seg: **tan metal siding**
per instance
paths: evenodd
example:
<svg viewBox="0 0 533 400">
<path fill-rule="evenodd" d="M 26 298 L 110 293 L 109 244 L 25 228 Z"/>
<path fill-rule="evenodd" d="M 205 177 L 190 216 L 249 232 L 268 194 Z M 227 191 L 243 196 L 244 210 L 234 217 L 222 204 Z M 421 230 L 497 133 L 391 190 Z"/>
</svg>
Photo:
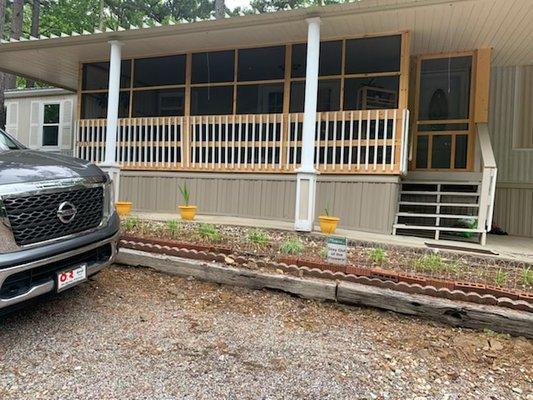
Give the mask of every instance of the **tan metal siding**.
<svg viewBox="0 0 533 400">
<path fill-rule="evenodd" d="M 515 106 L 515 89 L 516 67 L 499 67 L 492 70 L 491 91 L 491 100 L 489 128 L 498 168 L 498 182 L 526 183 L 533 183 L 533 149 L 513 149 L 513 141 Z M 533 81 L 527 83 L 533 86 Z"/>
<path fill-rule="evenodd" d="M 533 188 L 499 187 L 496 192 L 494 218 L 494 222 L 512 235 L 533 237 Z"/>
<path fill-rule="evenodd" d="M 512 235 L 527 236 L 533 236 L 533 149 L 513 149 L 513 139 L 515 128 L 515 107 L 522 105 L 516 103 L 516 81 L 517 67 L 499 67 L 492 69 L 490 119 L 489 124 L 490 134 L 498 168 L 498 181 L 495 202 L 494 223 Z M 533 79 L 529 73 L 528 85 L 533 85 Z"/>
<path fill-rule="evenodd" d="M 294 217 L 296 184 L 294 175 L 276 175 L 188 173 L 123 171 L 121 177 L 120 192 L 121 200 L 133 202 L 133 210 L 147 212 L 177 212 L 176 205 L 181 202 L 177 186 L 186 182 L 191 191 L 191 201 L 199 207 L 199 213 L 209 215 L 227 215 L 239 217 L 293 221 Z M 371 177 L 329 176 L 318 178 L 316 215 L 322 214 L 325 207 L 329 201 L 331 212 L 341 218 L 340 227 L 374 232 L 391 233 L 398 192 L 398 178 L 390 177 Z"/>
</svg>

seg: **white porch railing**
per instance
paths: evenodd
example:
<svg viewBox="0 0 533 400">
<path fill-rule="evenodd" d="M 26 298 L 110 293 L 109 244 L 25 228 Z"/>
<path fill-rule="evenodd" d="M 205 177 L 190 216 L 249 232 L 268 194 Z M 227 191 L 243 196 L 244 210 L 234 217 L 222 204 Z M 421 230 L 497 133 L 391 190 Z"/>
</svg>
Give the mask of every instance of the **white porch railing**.
<svg viewBox="0 0 533 400">
<path fill-rule="evenodd" d="M 486 244 L 486 232 L 490 231 L 492 227 L 492 223 L 497 177 L 497 167 L 490 139 L 488 127 L 486 123 L 476 125 L 479 145 L 481 150 L 482 166 L 482 177 L 480 198 L 478 222 L 478 228 L 486 230 L 482 235 L 482 245 Z"/>
<path fill-rule="evenodd" d="M 269 172 L 274 173 L 292 172 L 300 166 L 302 143 L 303 114 L 285 114 L 199 116 L 179 117 L 137 118 L 119 119 L 116 160 L 123 169 L 199 171 Z M 387 110 L 376 110 L 325 112 L 317 114 L 315 146 L 315 167 L 320 173 L 383 174 L 406 174 L 407 167 L 408 110 L 391 109 Z M 106 120 L 101 119 L 77 121 L 76 156 L 95 163 L 103 162 L 105 155 Z"/>
</svg>

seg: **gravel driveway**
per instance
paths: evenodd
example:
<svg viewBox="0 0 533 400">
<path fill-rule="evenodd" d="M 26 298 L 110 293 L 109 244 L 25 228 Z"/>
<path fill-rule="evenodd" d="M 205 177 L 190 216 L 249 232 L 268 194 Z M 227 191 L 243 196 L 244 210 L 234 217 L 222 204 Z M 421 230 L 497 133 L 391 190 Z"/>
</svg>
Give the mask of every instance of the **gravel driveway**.
<svg viewBox="0 0 533 400">
<path fill-rule="evenodd" d="M 0 399 L 392 399 L 533 399 L 533 342 L 525 339 L 458 329 L 384 312 L 299 299 L 280 293 L 232 288 L 169 276 L 142 269 L 112 267 L 92 281 L 0 322 Z"/>
</svg>

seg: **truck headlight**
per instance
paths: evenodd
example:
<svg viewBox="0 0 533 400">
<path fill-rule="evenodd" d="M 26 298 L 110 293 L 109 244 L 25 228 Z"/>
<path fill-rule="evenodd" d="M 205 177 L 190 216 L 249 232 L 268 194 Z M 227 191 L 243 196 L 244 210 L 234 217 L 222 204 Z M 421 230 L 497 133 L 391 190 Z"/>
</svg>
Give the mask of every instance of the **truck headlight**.
<svg viewBox="0 0 533 400">
<path fill-rule="evenodd" d="M 104 188 L 104 215 L 105 217 L 109 217 L 112 215 L 115 210 L 115 204 L 114 206 L 115 201 L 114 196 L 114 184 L 112 180 L 108 180 L 105 185 Z"/>
</svg>

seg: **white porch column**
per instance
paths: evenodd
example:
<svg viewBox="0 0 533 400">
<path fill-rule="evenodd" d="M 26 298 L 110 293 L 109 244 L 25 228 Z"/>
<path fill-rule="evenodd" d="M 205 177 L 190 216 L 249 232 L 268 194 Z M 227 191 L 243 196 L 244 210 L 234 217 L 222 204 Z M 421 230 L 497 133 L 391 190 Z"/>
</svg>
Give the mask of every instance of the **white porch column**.
<svg viewBox="0 0 533 400">
<path fill-rule="evenodd" d="M 295 230 L 309 232 L 313 230 L 315 211 L 316 183 L 316 178 L 317 172 L 314 167 L 315 139 L 318 84 L 320 37 L 320 18 L 316 17 L 307 19 L 308 27 L 307 54 L 305 92 L 304 115 L 303 128 L 301 166 L 297 171 L 297 182 L 295 216 Z"/>
<path fill-rule="evenodd" d="M 108 173 L 114 183 L 115 196 L 115 200 L 119 201 L 119 191 L 120 169 L 116 159 L 116 150 L 118 121 L 119 101 L 120 89 L 121 67 L 121 51 L 123 43 L 115 40 L 109 41 L 110 47 L 110 61 L 109 74 L 108 95 L 107 124 L 105 150 L 105 161 L 99 166 Z"/>
</svg>

